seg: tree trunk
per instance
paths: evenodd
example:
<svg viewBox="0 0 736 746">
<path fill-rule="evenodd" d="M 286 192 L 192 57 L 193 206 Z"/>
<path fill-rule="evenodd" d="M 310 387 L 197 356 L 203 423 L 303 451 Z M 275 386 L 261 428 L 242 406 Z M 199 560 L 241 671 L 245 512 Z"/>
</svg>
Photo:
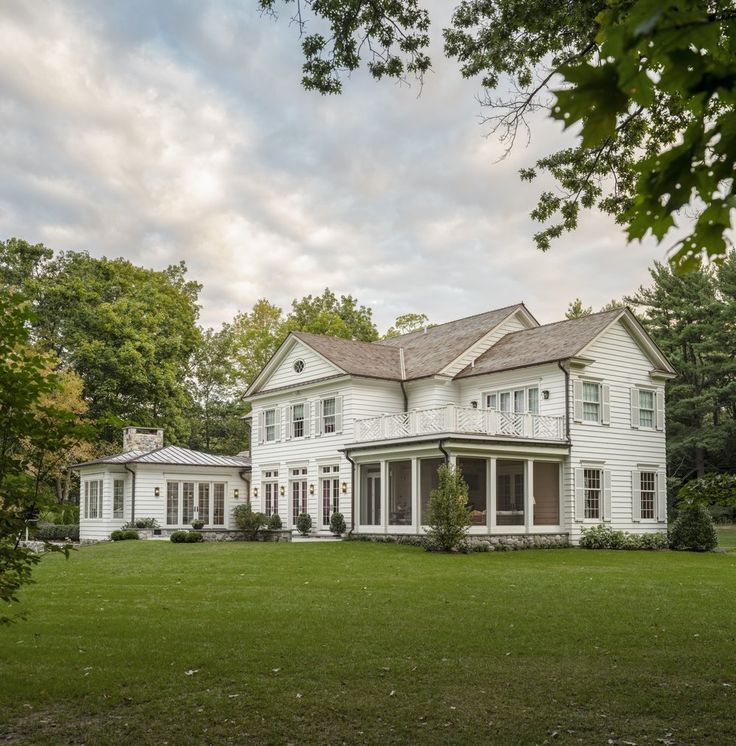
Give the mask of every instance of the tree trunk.
<svg viewBox="0 0 736 746">
<path fill-rule="evenodd" d="M 704 476 L 705 470 L 705 455 L 704 450 L 702 446 L 696 446 L 695 453 L 695 465 L 697 477 L 700 478 Z"/>
</svg>

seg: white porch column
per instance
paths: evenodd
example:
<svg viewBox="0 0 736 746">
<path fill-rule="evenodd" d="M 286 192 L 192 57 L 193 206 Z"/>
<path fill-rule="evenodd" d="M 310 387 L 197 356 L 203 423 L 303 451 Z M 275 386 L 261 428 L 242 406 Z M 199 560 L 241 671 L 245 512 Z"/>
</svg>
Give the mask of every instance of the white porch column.
<svg viewBox="0 0 736 746">
<path fill-rule="evenodd" d="M 533 473 L 533 460 L 525 460 L 525 526 L 527 534 L 533 531 L 534 494 Z"/>
<path fill-rule="evenodd" d="M 496 528 L 497 480 L 496 476 L 497 472 L 497 460 L 494 456 L 489 459 L 488 472 L 489 504 L 488 511 L 489 511 L 487 524 L 490 532 L 493 533 Z"/>
<path fill-rule="evenodd" d="M 411 480 L 412 510 L 412 528 L 414 533 L 418 533 L 420 522 L 419 514 L 420 510 L 420 492 L 419 469 L 419 461 L 417 457 L 411 458 Z"/>
<path fill-rule="evenodd" d="M 383 533 L 387 533 L 388 517 L 388 463 L 385 459 L 380 461 L 380 466 L 381 510 L 381 526 L 383 530 Z"/>
</svg>

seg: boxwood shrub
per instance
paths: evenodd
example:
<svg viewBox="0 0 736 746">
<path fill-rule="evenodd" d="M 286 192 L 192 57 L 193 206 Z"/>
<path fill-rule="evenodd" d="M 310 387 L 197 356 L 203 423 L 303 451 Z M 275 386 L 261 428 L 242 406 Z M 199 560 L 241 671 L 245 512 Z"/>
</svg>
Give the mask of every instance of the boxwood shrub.
<svg viewBox="0 0 736 746">
<path fill-rule="evenodd" d="M 79 541 L 79 534 L 80 530 L 79 525 L 73 524 L 43 524 L 38 526 L 36 531 L 35 538 L 42 541 L 63 541 L 68 540 L 75 541 Z"/>
<path fill-rule="evenodd" d="M 634 534 L 614 529 L 610 526 L 602 524 L 588 528 L 583 528 L 580 541 L 580 547 L 588 549 L 639 550 L 654 550 L 667 549 L 669 545 L 667 534 L 663 532 L 644 534 Z"/>
<path fill-rule="evenodd" d="M 204 541 L 202 533 L 195 531 L 188 531 L 181 530 L 175 531 L 170 535 L 170 541 L 174 543 L 196 543 Z"/>
<path fill-rule="evenodd" d="M 716 548 L 718 543 L 717 534 L 710 514 L 707 508 L 701 504 L 696 504 L 681 511 L 670 531 L 670 547 L 675 550 L 704 551 L 710 551 Z"/>
</svg>

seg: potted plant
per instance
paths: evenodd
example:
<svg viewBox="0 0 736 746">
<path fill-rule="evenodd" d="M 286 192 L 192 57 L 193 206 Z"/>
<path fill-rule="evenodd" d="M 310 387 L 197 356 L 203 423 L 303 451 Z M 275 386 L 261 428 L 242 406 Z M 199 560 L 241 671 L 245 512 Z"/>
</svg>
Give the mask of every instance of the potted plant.
<svg viewBox="0 0 736 746">
<path fill-rule="evenodd" d="M 204 528 L 205 522 L 200 519 L 196 519 L 192 521 L 192 526 L 194 530 L 200 530 Z"/>
</svg>

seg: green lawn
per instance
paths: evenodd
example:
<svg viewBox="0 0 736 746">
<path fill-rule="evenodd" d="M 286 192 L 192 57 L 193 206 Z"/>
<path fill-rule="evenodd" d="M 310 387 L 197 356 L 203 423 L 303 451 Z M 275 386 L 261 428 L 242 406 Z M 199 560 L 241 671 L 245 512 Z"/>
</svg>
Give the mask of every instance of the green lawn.
<svg viewBox="0 0 736 746">
<path fill-rule="evenodd" d="M 438 743 L 727 744 L 736 742 L 736 554 L 653 553 L 558 550 L 447 556 L 402 546 L 359 543 L 175 545 L 149 541 L 86 546 L 67 561 L 58 556 L 46 557 L 36 572 L 37 584 L 23 591 L 21 606 L 30 619 L 0 630 L 0 736 L 23 743 L 326 743 Z"/>
<path fill-rule="evenodd" d="M 719 540 L 719 546 L 725 548 L 736 549 L 736 525 L 729 525 L 725 526 L 718 526 L 717 529 Z"/>
</svg>

